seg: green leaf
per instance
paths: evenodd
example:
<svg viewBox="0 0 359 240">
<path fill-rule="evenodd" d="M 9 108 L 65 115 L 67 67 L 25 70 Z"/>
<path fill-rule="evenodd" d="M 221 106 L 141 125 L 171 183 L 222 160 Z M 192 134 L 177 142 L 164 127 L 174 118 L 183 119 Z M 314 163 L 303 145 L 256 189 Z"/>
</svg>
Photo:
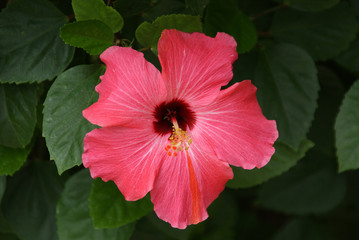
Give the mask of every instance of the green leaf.
<svg viewBox="0 0 359 240">
<path fill-rule="evenodd" d="M 324 236 L 322 232 L 321 233 L 320 228 L 317 223 L 307 218 L 296 218 L 287 223 L 276 235 L 273 240 L 289 240 L 287 239 L 296 240 L 327 240 L 328 238 Z"/>
<path fill-rule="evenodd" d="M 237 43 L 237 51 L 240 53 L 248 52 L 256 45 L 258 37 L 256 29 L 250 18 L 238 9 L 237 3 L 233 0 L 227 0 L 223 1 L 211 1 L 207 7 L 205 17 L 204 32 L 209 35 L 214 37 L 217 32 L 225 32 L 231 35 L 236 39 Z"/>
<path fill-rule="evenodd" d="M 97 55 L 103 52 L 104 50 L 113 45 L 114 36 L 111 29 L 105 24 L 98 20 L 86 20 L 67 24 L 62 27 L 60 35 L 63 40 L 68 44 L 72 46 L 82 48 L 90 54 L 93 55 Z"/>
<path fill-rule="evenodd" d="M 121 30 L 124 24 L 123 18 L 116 10 L 109 6 L 106 6 L 103 0 L 72 0 L 72 4 L 75 15 L 77 21 L 90 20 L 99 20 L 107 25 L 112 29 L 113 33 L 115 33 Z"/>
<path fill-rule="evenodd" d="M 280 2 L 286 4 L 290 7 L 298 10 L 305 11 L 313 12 L 316 11 L 321 11 L 330 8 L 334 6 L 340 2 L 340 0 L 277 0 L 275 1 Z"/>
<path fill-rule="evenodd" d="M 255 186 L 260 184 L 268 180 L 281 174 L 289 169 L 295 165 L 300 159 L 304 157 L 305 153 L 314 145 L 310 140 L 304 139 L 301 143 L 298 150 L 296 151 L 278 141 L 274 144 L 276 151 L 270 161 L 264 168 L 258 169 L 247 170 L 240 168 L 233 168 L 234 174 L 234 179 L 228 182 L 226 186 L 233 188 L 246 188 Z"/>
<path fill-rule="evenodd" d="M 132 222 L 144 216 L 154 208 L 152 204 L 147 197 L 140 200 L 134 202 L 126 201 L 114 182 L 104 182 L 98 178 L 93 182 L 92 189 L 90 197 L 90 213 L 93 219 L 95 227 L 100 228 L 110 228 L 119 227 Z"/>
<path fill-rule="evenodd" d="M 0 160 L 1 158 L 0 165 L 0 175 L 13 175 L 16 171 L 20 169 L 27 159 L 28 156 L 31 150 L 31 147 L 29 146 L 24 149 L 17 149 L 0 146 Z"/>
<path fill-rule="evenodd" d="M 279 177 L 273 179 L 263 185 L 258 192 L 257 204 L 265 208 L 290 214 L 319 214 L 329 211 L 339 204 L 344 198 L 346 190 L 346 182 L 344 176 L 336 173 L 334 166 L 328 164 L 330 159 L 325 158 L 321 155 L 308 153 L 307 157 L 302 160 L 293 168 Z"/>
<path fill-rule="evenodd" d="M 59 29 L 68 19 L 48 1 L 42 0 L 13 0 L 0 14 L 0 64 L 1 68 L 0 75 L 0 82 L 14 82 L 18 83 L 33 82 L 40 82 L 49 79 L 51 80 L 63 71 L 71 61 L 74 53 L 74 49 L 66 45 L 59 37 Z"/>
<path fill-rule="evenodd" d="M 34 130 L 36 122 L 37 92 L 37 89 L 35 85 L 30 85 L 24 84 L 20 85 L 10 84 L 0 84 L 0 144 L 7 147 L 18 148 L 24 148 L 31 140 Z"/>
<path fill-rule="evenodd" d="M 276 120 L 279 133 L 279 140 L 297 151 L 301 142 L 306 136 L 313 118 L 315 109 L 317 105 L 316 101 L 318 96 L 319 87 L 316 68 L 314 62 L 306 52 L 294 45 L 282 43 L 277 44 L 269 44 L 260 50 L 242 56 L 237 74 L 236 81 L 247 79 L 252 79 L 254 83 L 258 88 L 257 97 L 264 114 L 267 118 Z"/>
<path fill-rule="evenodd" d="M 83 151 L 83 139 L 86 133 L 94 129 L 94 126 L 85 119 L 82 115 L 82 111 L 89 106 L 96 100 L 98 95 L 95 91 L 95 87 L 99 80 L 99 76 L 103 74 L 104 70 L 103 67 L 94 65 L 80 65 L 72 68 L 61 74 L 55 81 L 49 91 L 44 104 L 43 136 L 45 137 L 47 146 L 50 153 L 50 158 L 55 161 L 57 167 L 60 174 L 66 170 L 74 166 L 82 164 L 81 156 Z"/>
<path fill-rule="evenodd" d="M 336 140 L 336 144 L 339 167 L 339 172 L 359 168 L 359 110 L 359 80 L 357 80 L 346 94 L 337 117 L 335 125 Z"/>
<path fill-rule="evenodd" d="M 359 49 L 359 35 L 357 35 L 357 37 L 351 44 L 348 49 L 347 49 L 338 56 L 335 59 L 335 61 L 343 67 L 350 71 L 359 75 L 359 53 L 358 55 Z"/>
<path fill-rule="evenodd" d="M 140 14 L 147 10 L 151 7 L 151 0 L 130 0 L 132 1 L 124 0 L 115 0 L 113 3 L 114 8 L 121 14 L 125 17 L 128 17 Z"/>
<path fill-rule="evenodd" d="M 57 239 L 55 219 L 56 205 L 63 187 L 63 181 L 58 175 L 55 167 L 52 162 L 43 162 L 29 165 L 25 168 L 23 168 L 12 177 L 8 179 L 7 187 L 1 205 L 5 217 L 16 234 L 23 240 L 55 240 Z"/>
<path fill-rule="evenodd" d="M 353 12 L 349 7 L 347 3 L 344 2 L 334 7 L 324 11 L 313 13 L 308 13 L 287 9 L 277 12 L 274 17 L 272 26 L 270 30 L 274 38 L 281 41 L 296 44 L 304 49 L 316 60 L 325 60 L 333 57 L 339 54 L 340 52 L 349 47 L 349 45 L 355 38 L 358 28 L 358 22 Z"/>
<path fill-rule="evenodd" d="M 95 229 L 90 215 L 89 204 L 89 200 L 91 190 L 92 182 L 93 181 L 87 169 L 85 169 L 77 173 L 67 180 L 65 187 L 57 206 L 57 212 L 56 214 L 59 238 L 61 240 L 125 240 L 130 239 L 135 226 L 134 224 L 129 224 L 120 228 L 112 229 Z"/>
<path fill-rule="evenodd" d="M 143 22 L 137 29 L 135 35 L 136 33 L 136 38 L 139 43 L 144 47 L 152 48 L 153 49 L 157 49 L 157 44 L 163 30 L 166 29 L 175 29 L 186 32 L 202 32 L 202 26 L 201 21 L 199 16 L 194 16 L 178 14 L 171 14 L 173 15 L 162 16 L 158 18 L 152 23 L 147 22 Z"/>
</svg>

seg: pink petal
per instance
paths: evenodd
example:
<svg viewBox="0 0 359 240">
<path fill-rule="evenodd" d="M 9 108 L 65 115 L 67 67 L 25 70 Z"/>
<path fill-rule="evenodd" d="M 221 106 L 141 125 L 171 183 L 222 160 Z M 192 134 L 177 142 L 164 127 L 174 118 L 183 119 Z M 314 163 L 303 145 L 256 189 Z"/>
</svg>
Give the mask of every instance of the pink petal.
<svg viewBox="0 0 359 240">
<path fill-rule="evenodd" d="M 162 69 L 162 74 L 168 93 L 168 99 L 184 99 L 194 105 L 202 105 L 207 104 L 216 98 L 220 90 L 220 87 L 226 85 L 231 79 L 233 75 L 232 70 L 232 63 L 237 59 L 236 44 L 235 40 L 231 36 L 224 33 L 218 33 L 215 38 L 208 37 L 201 33 L 194 33 L 190 34 L 171 29 L 173 30 L 164 30 L 158 44 L 158 54 Z"/>
<path fill-rule="evenodd" d="M 174 227 L 184 229 L 187 225 L 199 223 L 207 218 L 208 214 L 206 210 L 209 205 L 223 190 L 227 181 L 233 177 L 232 170 L 227 163 L 217 159 L 210 148 L 193 143 L 188 151 L 179 153 L 177 157 L 168 157 L 163 163 L 151 194 L 151 198 L 154 205 L 154 209 L 159 218 L 170 223 Z"/>
<path fill-rule="evenodd" d="M 124 196 L 126 200 L 137 200 L 143 197 L 152 189 L 154 180 L 155 179 L 162 161 L 166 155 L 164 148 L 169 136 L 162 136 L 153 133 L 152 128 L 138 128 L 116 127 L 104 127 L 106 128 L 96 129 L 86 135 L 84 141 L 84 151 L 82 158 L 84 166 L 90 169 L 91 176 L 94 178 L 100 177 L 105 181 L 113 180 L 116 184 Z"/>
<path fill-rule="evenodd" d="M 221 92 L 216 100 L 207 106 L 193 110 L 197 113 L 197 120 L 196 127 L 192 130 L 193 135 L 199 135 L 206 139 L 212 143 L 218 156 L 221 160 L 226 161 L 230 164 L 235 166 L 239 166 L 246 169 L 259 168 L 267 164 L 274 152 L 273 144 L 278 137 L 278 132 L 276 126 L 276 122 L 272 120 L 268 120 L 264 117 L 256 98 L 256 87 L 248 80 L 235 84 L 229 88 Z"/>
<path fill-rule="evenodd" d="M 101 54 L 101 60 L 106 64 L 107 68 L 105 74 L 99 78 L 103 81 L 96 87 L 96 91 L 99 92 L 99 100 L 91 106 L 83 111 L 83 115 L 92 123 L 101 126 L 112 126 L 117 125 L 136 126 L 140 124 L 152 124 L 153 120 L 153 110 L 156 105 L 164 99 L 166 95 L 163 81 L 159 72 L 153 65 L 145 60 L 142 53 L 136 51 L 131 48 L 113 46 L 109 48 Z"/>
</svg>

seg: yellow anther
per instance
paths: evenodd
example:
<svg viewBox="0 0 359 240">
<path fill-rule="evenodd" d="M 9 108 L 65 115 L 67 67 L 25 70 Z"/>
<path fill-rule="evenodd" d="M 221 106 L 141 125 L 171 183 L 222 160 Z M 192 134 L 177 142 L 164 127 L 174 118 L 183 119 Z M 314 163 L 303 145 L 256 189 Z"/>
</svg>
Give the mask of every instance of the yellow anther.
<svg viewBox="0 0 359 240">
<path fill-rule="evenodd" d="M 167 151 L 168 156 L 177 156 L 179 151 L 180 152 L 184 150 L 188 150 L 190 145 L 192 144 L 192 140 L 189 134 L 185 131 L 180 128 L 178 123 L 176 119 L 172 116 L 171 121 L 173 125 L 172 128 L 172 133 L 170 137 L 169 138 L 170 144 L 166 146 L 165 150 Z"/>
</svg>

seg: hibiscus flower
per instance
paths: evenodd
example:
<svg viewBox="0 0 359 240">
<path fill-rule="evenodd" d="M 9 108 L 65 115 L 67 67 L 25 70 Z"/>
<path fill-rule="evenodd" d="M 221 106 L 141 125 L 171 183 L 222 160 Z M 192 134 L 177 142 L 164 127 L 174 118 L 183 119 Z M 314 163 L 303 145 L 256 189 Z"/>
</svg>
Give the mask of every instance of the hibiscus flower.
<svg viewBox="0 0 359 240">
<path fill-rule="evenodd" d="M 224 189 L 226 182 L 234 176 L 229 164 L 247 169 L 260 168 L 267 164 L 274 152 L 273 144 L 278 136 L 275 121 L 265 119 L 256 99 L 256 89 L 249 80 L 236 83 L 225 90 L 221 90 L 232 78 L 232 63 L 237 59 L 236 42 L 232 37 L 224 33 L 218 33 L 214 39 L 201 33 L 186 33 L 175 30 L 164 30 L 158 44 L 158 55 L 162 68 L 161 72 L 144 59 L 143 54 L 128 47 L 110 47 L 99 56 L 107 67 L 106 71 L 96 89 L 99 94 L 99 100 L 83 111 L 83 116 L 92 123 L 103 127 L 89 132 L 84 139 L 83 163 L 90 171 L 93 178 L 99 177 L 106 181 L 113 180 L 127 201 L 133 201 L 143 198 L 149 191 L 157 216 L 175 227 L 183 229 L 188 225 L 199 223 L 208 217 L 207 208 Z"/>
</svg>

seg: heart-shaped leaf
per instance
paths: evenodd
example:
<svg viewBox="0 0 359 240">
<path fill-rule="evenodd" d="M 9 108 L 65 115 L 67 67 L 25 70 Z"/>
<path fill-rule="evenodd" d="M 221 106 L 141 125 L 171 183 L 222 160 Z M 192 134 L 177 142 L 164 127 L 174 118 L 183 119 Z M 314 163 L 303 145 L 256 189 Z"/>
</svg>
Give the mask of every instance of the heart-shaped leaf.
<svg viewBox="0 0 359 240">
<path fill-rule="evenodd" d="M 62 72 L 68 65 L 73 57 L 74 49 L 63 42 L 59 36 L 60 27 L 67 22 L 66 18 L 50 1 L 42 0 L 13 0 L 0 14 L 0 64 L 1 68 L 0 75 L 0 82 L 16 83 L 35 82 L 40 82 L 48 79 L 52 79 Z"/>
<path fill-rule="evenodd" d="M 57 167 L 60 174 L 66 170 L 82 163 L 83 139 L 86 133 L 94 129 L 94 126 L 85 119 L 82 115 L 82 111 L 98 99 L 95 90 L 95 86 L 99 81 L 99 77 L 104 71 L 103 67 L 94 65 L 79 65 L 68 70 L 59 76 L 51 87 L 48 93 L 44 104 L 43 135 L 45 137 L 47 146 L 50 153 L 50 158 L 55 161 Z"/>
</svg>

